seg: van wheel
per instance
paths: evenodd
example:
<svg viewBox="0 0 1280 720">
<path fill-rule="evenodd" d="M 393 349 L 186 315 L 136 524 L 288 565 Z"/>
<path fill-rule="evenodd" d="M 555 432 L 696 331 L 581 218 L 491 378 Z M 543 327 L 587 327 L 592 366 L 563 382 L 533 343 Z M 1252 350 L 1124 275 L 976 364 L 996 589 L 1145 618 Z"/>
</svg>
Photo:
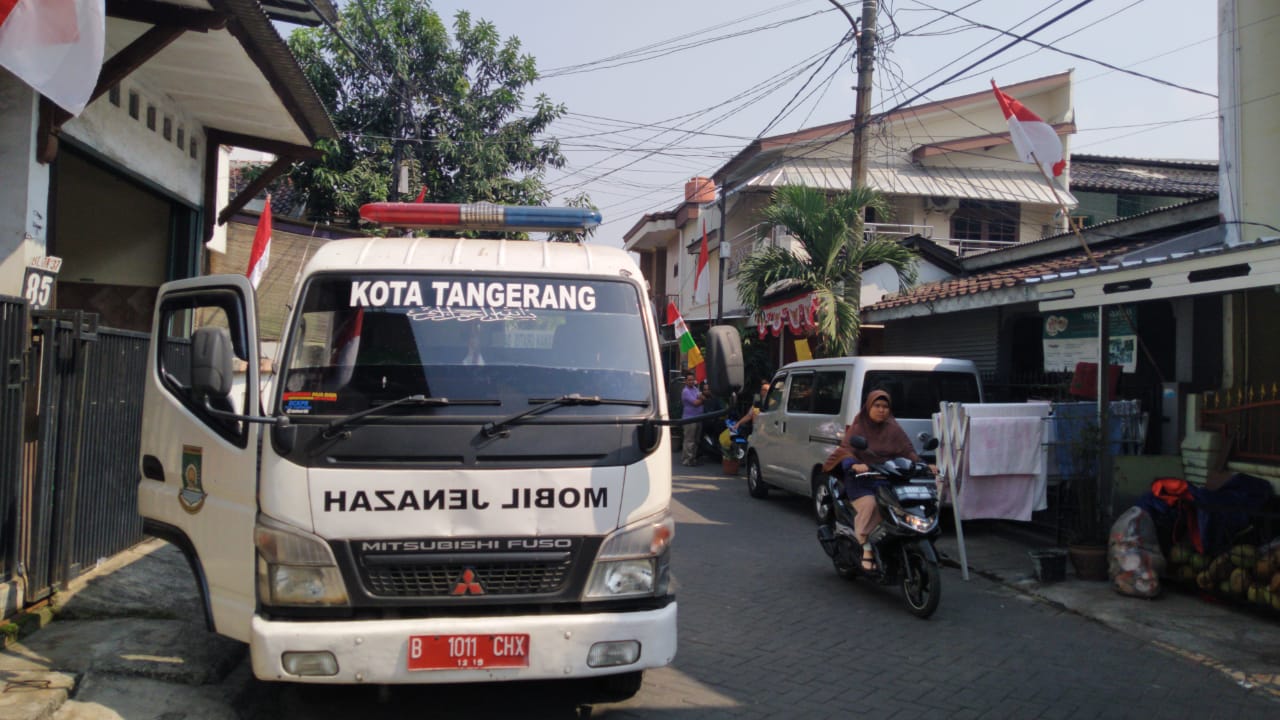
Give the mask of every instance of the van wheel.
<svg viewBox="0 0 1280 720">
<path fill-rule="evenodd" d="M 760 499 L 767 498 L 769 491 L 769 485 L 763 481 L 758 457 L 753 453 L 748 459 L 747 472 L 747 488 L 750 496 L 754 498 Z"/>
<path fill-rule="evenodd" d="M 833 521 L 833 513 L 831 492 L 823 476 L 813 477 L 811 488 L 814 514 L 818 524 L 825 524 Z"/>
</svg>

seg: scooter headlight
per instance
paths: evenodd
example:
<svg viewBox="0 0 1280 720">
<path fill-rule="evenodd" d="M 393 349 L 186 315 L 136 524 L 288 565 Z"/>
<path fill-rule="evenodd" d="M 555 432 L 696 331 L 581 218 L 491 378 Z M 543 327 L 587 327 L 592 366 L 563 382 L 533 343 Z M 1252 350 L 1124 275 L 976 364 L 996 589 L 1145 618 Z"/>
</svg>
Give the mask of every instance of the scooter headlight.
<svg viewBox="0 0 1280 720">
<path fill-rule="evenodd" d="M 927 533 L 933 530 L 936 526 L 938 522 L 938 517 L 923 517 L 912 513 L 902 508 L 895 506 L 891 506 L 892 514 L 895 520 L 900 524 L 920 533 Z"/>
</svg>

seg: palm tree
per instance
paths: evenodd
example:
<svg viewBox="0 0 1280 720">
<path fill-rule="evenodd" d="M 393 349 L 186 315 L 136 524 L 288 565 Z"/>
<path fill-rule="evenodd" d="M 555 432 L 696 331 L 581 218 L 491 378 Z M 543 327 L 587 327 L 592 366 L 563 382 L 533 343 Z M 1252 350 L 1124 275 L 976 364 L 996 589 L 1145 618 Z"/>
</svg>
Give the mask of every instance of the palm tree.
<svg viewBox="0 0 1280 720">
<path fill-rule="evenodd" d="M 799 242 L 797 251 L 771 246 L 756 251 L 743 260 L 738 273 L 738 292 L 744 306 L 755 312 L 760 311 L 765 290 L 780 280 L 793 280 L 812 291 L 819 299 L 815 320 L 821 343 L 820 354 L 827 356 L 847 355 L 855 348 L 859 329 L 861 274 L 864 268 L 883 263 L 891 265 L 904 287 L 914 284 L 916 277 L 915 255 L 896 241 L 875 237 L 867 241 L 864 236 L 865 211 L 871 207 L 882 217 L 887 215 L 888 205 L 883 195 L 873 189 L 861 187 L 835 194 L 804 186 L 783 186 L 775 190 L 770 204 L 760 212 L 764 222 L 783 228 Z"/>
</svg>

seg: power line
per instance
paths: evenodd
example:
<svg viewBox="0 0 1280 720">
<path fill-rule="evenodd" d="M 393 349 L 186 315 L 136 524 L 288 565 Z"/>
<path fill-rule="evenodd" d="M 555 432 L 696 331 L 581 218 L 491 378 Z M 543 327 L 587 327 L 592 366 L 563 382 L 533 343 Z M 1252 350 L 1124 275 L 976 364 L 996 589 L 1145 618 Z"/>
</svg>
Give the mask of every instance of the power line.
<svg viewBox="0 0 1280 720">
<path fill-rule="evenodd" d="M 926 7 L 951 16 L 969 23 L 974 26 L 1023 40 L 1042 49 L 1053 51 L 1066 56 L 1100 65 L 1109 69 L 1127 74 L 1174 88 L 1216 99 L 1216 94 L 1206 92 L 1132 70 L 1129 70 L 1101 60 L 1058 48 L 1000 28 L 968 19 L 955 12 L 936 8 L 925 3 L 920 2 Z"/>
</svg>

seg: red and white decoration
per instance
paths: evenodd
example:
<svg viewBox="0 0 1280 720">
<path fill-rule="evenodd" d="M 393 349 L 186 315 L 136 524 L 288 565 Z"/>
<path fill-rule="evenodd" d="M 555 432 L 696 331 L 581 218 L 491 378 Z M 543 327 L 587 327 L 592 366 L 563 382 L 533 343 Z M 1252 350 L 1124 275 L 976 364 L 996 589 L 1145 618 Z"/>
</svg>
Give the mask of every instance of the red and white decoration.
<svg viewBox="0 0 1280 720">
<path fill-rule="evenodd" d="M 103 62 L 105 47 L 105 0 L 0 0 L 0 65 L 74 116 L 81 113 L 95 89 Z"/>
<path fill-rule="evenodd" d="M 268 195 L 256 230 L 254 239 L 251 249 L 249 264 L 246 274 L 255 290 L 257 289 L 269 265 L 272 228 L 271 197 Z"/>
<path fill-rule="evenodd" d="M 770 334 L 776 337 L 780 335 L 784 327 L 795 335 L 805 335 L 816 326 L 815 316 L 819 303 L 819 298 L 810 292 L 799 297 L 772 303 L 762 308 L 757 318 L 758 323 L 757 328 L 761 340 Z"/>
<path fill-rule="evenodd" d="M 1061 140 L 1051 126 L 1017 100 L 1003 93 L 992 79 L 991 85 L 1009 126 L 1011 139 L 1021 161 L 1027 163 L 1039 164 L 1046 175 L 1060 176 L 1066 164 Z"/>
</svg>

